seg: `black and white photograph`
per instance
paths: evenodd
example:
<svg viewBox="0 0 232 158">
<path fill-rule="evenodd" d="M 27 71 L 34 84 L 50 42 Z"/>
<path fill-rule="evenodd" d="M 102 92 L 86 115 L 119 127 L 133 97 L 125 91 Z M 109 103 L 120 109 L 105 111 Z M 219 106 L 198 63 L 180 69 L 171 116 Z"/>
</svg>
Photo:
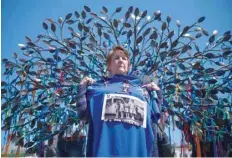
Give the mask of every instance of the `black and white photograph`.
<svg viewBox="0 0 232 158">
<path fill-rule="evenodd" d="M 133 96 L 130 96 L 122 94 L 106 94 L 104 98 L 103 106 L 102 115 L 101 119 L 105 121 L 111 121 L 124 122 L 135 125 L 140 126 L 146 128 L 146 118 L 145 120 L 147 113 L 147 106 L 146 102 L 145 102 L 140 99 Z"/>
</svg>

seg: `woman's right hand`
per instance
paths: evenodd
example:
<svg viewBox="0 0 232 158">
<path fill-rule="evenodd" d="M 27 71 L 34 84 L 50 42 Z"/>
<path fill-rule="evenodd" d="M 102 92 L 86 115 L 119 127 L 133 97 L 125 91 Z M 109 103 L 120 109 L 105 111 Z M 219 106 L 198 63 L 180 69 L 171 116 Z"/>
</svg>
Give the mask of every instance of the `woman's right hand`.
<svg viewBox="0 0 232 158">
<path fill-rule="evenodd" d="M 95 81 L 95 80 L 89 77 L 85 77 L 81 80 L 80 85 L 81 86 L 84 88 L 85 88 L 90 85 L 92 85 Z"/>
</svg>

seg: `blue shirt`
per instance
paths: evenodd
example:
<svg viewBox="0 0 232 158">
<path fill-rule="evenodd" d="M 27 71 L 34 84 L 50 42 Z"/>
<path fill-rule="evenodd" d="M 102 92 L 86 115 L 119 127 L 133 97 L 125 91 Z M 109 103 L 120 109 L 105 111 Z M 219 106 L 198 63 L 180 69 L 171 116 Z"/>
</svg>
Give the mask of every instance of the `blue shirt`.
<svg viewBox="0 0 232 158">
<path fill-rule="evenodd" d="M 141 87 L 141 82 L 139 79 L 129 76 L 121 75 L 117 75 L 112 78 L 96 82 L 92 86 L 88 87 L 86 95 L 87 99 L 87 103 L 91 121 L 90 123 L 88 135 L 87 156 L 101 157 L 116 156 L 131 156 L 135 157 L 144 156 L 151 156 L 152 150 L 156 150 L 157 146 L 153 144 L 156 143 L 156 137 L 153 132 L 152 125 L 152 120 L 157 120 L 158 115 L 159 111 L 157 105 L 155 101 L 148 99 L 149 98 L 144 92 Z M 129 106 L 128 100 L 132 100 L 135 105 L 133 110 L 137 112 L 130 113 L 131 110 L 125 110 L 122 115 L 122 111 L 118 110 L 118 106 L 124 105 Z M 157 154 L 152 156 L 158 156 Z"/>
</svg>

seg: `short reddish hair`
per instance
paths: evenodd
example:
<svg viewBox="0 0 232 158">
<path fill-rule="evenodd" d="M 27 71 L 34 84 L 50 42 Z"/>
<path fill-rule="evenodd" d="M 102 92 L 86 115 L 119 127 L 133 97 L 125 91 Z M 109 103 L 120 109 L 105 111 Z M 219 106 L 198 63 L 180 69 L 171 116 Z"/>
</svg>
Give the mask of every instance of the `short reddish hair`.
<svg viewBox="0 0 232 158">
<path fill-rule="evenodd" d="M 110 65 L 111 61 L 111 60 L 113 56 L 116 51 L 116 50 L 120 50 L 123 51 L 128 60 L 128 69 L 130 65 L 130 57 L 128 51 L 123 47 L 119 45 L 116 46 L 114 46 L 107 56 L 106 59 L 107 66 Z"/>
</svg>

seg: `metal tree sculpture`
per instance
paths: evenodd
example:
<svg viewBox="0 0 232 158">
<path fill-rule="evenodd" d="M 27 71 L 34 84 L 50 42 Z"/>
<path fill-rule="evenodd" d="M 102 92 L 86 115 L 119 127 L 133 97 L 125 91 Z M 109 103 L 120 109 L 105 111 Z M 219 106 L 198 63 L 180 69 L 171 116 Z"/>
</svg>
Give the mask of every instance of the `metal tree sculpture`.
<svg viewBox="0 0 232 158">
<path fill-rule="evenodd" d="M 19 44 L 23 53 L 24 59 L 14 52 L 14 62 L 7 59 L 2 60 L 5 69 L 4 73 L 6 80 L 2 82 L 2 117 L 3 123 L 2 130 L 9 131 L 11 135 L 11 140 L 17 144 L 28 148 L 30 152 L 35 152 L 38 144 L 65 129 L 66 125 L 71 124 L 78 120 L 78 116 L 75 111 L 75 98 L 80 80 L 85 76 L 90 76 L 95 79 L 99 79 L 106 74 L 106 55 L 113 45 L 123 45 L 131 54 L 131 72 L 146 80 L 146 82 L 157 79 L 162 90 L 163 102 L 162 110 L 172 116 L 178 128 L 184 131 L 184 124 L 188 124 L 190 129 L 204 137 L 204 141 L 215 141 L 232 134 L 228 122 L 232 110 L 231 106 L 232 98 L 231 94 L 232 88 L 231 32 L 227 31 L 222 36 L 218 36 L 216 30 L 212 36 L 200 25 L 206 18 L 202 17 L 191 25 L 183 27 L 177 19 L 175 30 L 170 27 L 172 20 L 170 16 L 163 20 L 160 11 L 156 11 L 152 16 L 147 15 L 147 10 L 141 11 L 137 8 L 129 7 L 125 14 L 121 13 L 122 7 L 117 8 L 111 15 L 106 7 L 102 7 L 100 15 L 92 12 L 88 6 L 84 6 L 84 11 L 67 14 L 64 19 L 60 17 L 57 22 L 48 18 L 42 25 L 47 33 L 38 35 L 36 41 L 26 36 L 26 44 Z M 202 49 L 196 43 L 201 36 L 209 36 L 206 47 Z"/>
</svg>

